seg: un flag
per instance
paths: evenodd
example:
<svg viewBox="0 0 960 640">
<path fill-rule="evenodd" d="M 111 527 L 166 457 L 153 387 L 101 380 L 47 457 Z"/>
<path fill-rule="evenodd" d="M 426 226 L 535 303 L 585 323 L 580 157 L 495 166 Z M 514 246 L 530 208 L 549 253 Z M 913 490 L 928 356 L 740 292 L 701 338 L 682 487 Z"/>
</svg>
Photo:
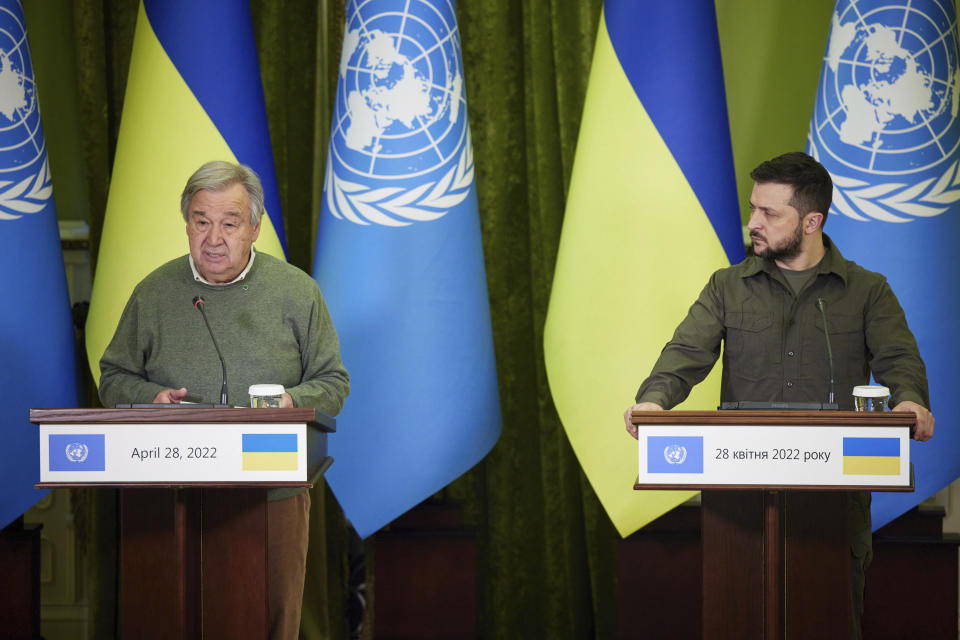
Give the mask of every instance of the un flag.
<svg viewBox="0 0 960 640">
<path fill-rule="evenodd" d="M 501 424 L 491 329 L 458 30 L 453 0 L 347 2 L 344 38 L 313 272 L 327 301 L 341 340 L 341 355 L 351 377 L 351 398 L 338 418 L 338 431 L 329 448 L 336 462 L 326 476 L 343 509 L 361 536 L 365 537 L 446 485 L 481 459 L 497 440 Z"/>
<path fill-rule="evenodd" d="M 955 454 L 960 444 L 950 385 L 960 358 L 960 338 L 952 327 L 960 311 L 956 292 L 960 286 L 960 258 L 956 249 L 960 233 L 960 121 L 958 117 L 960 58 L 958 52 L 956 10 L 953 0 L 918 0 L 894 2 L 838 0 L 833 17 L 808 142 L 808 151 L 822 162 L 834 179 L 834 199 L 826 229 L 847 257 L 887 276 L 901 303 L 927 366 L 932 408 L 937 416 L 936 435 L 931 444 L 912 443 L 911 455 L 917 470 L 916 492 L 908 494 L 877 493 L 873 502 L 873 525 L 878 528 L 960 476 L 960 459 Z"/>
<path fill-rule="evenodd" d="M 0 322 L 0 384 L 5 396 L 0 412 L 5 437 L 0 452 L 0 529 L 21 514 L 45 494 L 32 487 L 39 479 L 39 441 L 36 427 L 29 422 L 29 408 L 76 406 L 74 338 L 62 253 L 60 247 L 51 180 L 22 8 L 18 0 L 1 0 L 0 5 L 0 185 L 0 238 L 4 239 L 0 259 L 0 287 L 4 302 Z"/>
</svg>

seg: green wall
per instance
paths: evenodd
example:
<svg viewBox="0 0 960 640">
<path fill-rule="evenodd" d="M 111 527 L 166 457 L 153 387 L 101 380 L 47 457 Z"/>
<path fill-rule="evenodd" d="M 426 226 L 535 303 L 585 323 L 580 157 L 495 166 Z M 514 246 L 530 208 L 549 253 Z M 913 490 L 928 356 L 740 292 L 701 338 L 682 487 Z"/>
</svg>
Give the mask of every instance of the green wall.
<svg viewBox="0 0 960 640">
<path fill-rule="evenodd" d="M 752 186 L 748 173 L 762 161 L 788 151 L 804 150 L 834 4 L 834 0 L 716 0 L 716 6 L 729 114 L 733 150 L 742 215 L 746 221 L 747 202 Z"/>
</svg>

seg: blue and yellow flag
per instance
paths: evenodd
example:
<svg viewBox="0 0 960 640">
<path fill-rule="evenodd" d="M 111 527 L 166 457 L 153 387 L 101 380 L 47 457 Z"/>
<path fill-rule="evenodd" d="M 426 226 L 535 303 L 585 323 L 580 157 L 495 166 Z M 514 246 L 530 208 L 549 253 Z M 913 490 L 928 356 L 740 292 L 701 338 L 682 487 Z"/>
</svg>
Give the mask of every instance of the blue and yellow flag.
<svg viewBox="0 0 960 640">
<path fill-rule="evenodd" d="M 283 258 L 283 226 L 252 23 L 247 0 L 212 0 L 198 3 L 187 0 L 143 0 L 138 16 L 120 129 L 86 329 L 88 358 L 95 380 L 99 380 L 99 360 L 112 336 L 124 307 L 135 285 L 156 267 L 189 251 L 184 222 L 179 209 L 179 197 L 189 176 L 204 163 L 213 159 L 247 164 L 258 174 L 263 185 L 267 215 L 263 218 L 256 249 Z"/>
<path fill-rule="evenodd" d="M 0 422 L 4 435 L 0 451 L 0 529 L 18 517 L 46 493 L 32 488 L 39 479 L 39 429 L 29 422 L 29 408 L 76 407 L 75 342 L 49 168 L 21 0 L 1 0 L 0 5 L 0 236 L 4 244 L 0 257 L 0 289 L 3 293 L 3 312 L 0 316 L 0 386 L 5 396 L 0 408 Z"/>
<path fill-rule="evenodd" d="M 929 443 L 912 442 L 910 455 L 917 475 L 915 493 L 875 493 L 873 500 L 873 525 L 880 527 L 960 477 L 960 423 L 953 407 L 956 368 L 960 358 L 960 335 L 953 324 L 960 313 L 960 255 L 957 250 L 960 228 L 960 54 L 955 0 L 838 0 L 832 19 L 808 141 L 808 151 L 826 167 L 834 180 L 834 200 L 825 228 L 847 258 L 885 275 L 902 305 L 927 367 L 931 406 L 937 419 L 934 437 Z"/>
<path fill-rule="evenodd" d="M 498 439 L 501 421 L 460 47 L 460 39 L 453 0 L 374 0 L 366 2 L 351 0 L 346 5 L 346 23 L 313 272 L 325 296 L 340 337 L 342 358 L 351 376 L 351 400 L 338 418 L 338 433 L 329 443 L 335 462 L 326 476 L 345 513 L 361 536 L 367 536 L 448 484 L 483 458 Z"/>
<path fill-rule="evenodd" d="M 842 443 L 843 461 L 843 475 L 899 475 L 901 458 L 900 447 L 900 439 L 893 437 L 844 437 Z"/>
<path fill-rule="evenodd" d="M 594 489 L 620 534 L 626 536 L 693 495 L 689 492 L 633 491 L 638 469 L 637 444 L 624 430 L 622 415 L 676 327 L 714 270 L 744 259 L 744 250 L 734 175 L 715 10 L 712 2 L 639 2 L 607 0 L 600 22 L 571 182 L 544 336 L 546 365 L 552 396 L 574 451 Z M 715 409 L 719 398 L 719 370 L 715 370 L 690 396 L 681 409 Z"/>
<path fill-rule="evenodd" d="M 270 433 L 243 433 L 242 438 L 242 470 L 247 471 L 296 471 L 298 466 L 298 457 L 297 434 L 293 433 L 286 434 Z"/>
</svg>

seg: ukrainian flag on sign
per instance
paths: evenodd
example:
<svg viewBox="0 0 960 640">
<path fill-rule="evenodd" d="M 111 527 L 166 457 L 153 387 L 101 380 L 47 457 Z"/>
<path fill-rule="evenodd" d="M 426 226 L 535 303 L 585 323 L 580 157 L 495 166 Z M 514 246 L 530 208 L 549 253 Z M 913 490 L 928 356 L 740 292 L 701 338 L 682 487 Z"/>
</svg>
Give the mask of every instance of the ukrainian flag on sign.
<svg viewBox="0 0 960 640">
<path fill-rule="evenodd" d="M 86 331 L 88 358 L 94 378 L 99 381 L 99 360 L 113 334 L 124 307 L 135 285 L 156 267 L 189 251 L 184 225 L 179 209 L 179 197 L 188 177 L 205 162 L 218 159 L 249 165 L 262 180 L 267 214 L 263 219 L 256 249 L 283 258 L 283 226 L 250 11 L 247 0 L 213 0 L 197 3 L 184 0 L 143 0 L 138 14 L 129 74 Z"/>
<path fill-rule="evenodd" d="M 276 434 L 272 433 L 260 434 L 242 434 L 242 470 L 247 471 L 297 471 L 298 461 L 297 434 Z"/>
<path fill-rule="evenodd" d="M 843 475 L 900 475 L 900 442 L 897 438 L 867 437 L 843 437 Z"/>
<path fill-rule="evenodd" d="M 637 474 L 636 443 L 623 431 L 622 416 L 663 347 L 712 272 L 744 257 L 714 5 L 710 2 L 637 2 L 610 0 L 604 4 L 586 99 L 545 331 L 545 358 L 552 395 L 572 446 L 597 495 L 621 535 L 626 536 L 694 494 L 687 492 L 633 491 L 632 486 Z M 695 388 L 683 409 L 714 409 L 719 397 L 719 375 L 713 375 Z"/>
</svg>

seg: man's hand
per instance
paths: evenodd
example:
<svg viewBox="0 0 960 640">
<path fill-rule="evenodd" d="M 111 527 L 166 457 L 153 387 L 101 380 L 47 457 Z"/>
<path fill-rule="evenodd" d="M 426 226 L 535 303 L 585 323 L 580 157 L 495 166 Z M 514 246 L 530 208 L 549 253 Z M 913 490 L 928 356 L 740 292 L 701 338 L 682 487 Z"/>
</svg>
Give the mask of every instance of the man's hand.
<svg viewBox="0 0 960 640">
<path fill-rule="evenodd" d="M 281 408 L 294 408 L 294 404 L 291 396 L 287 393 L 283 393 L 281 401 Z"/>
<path fill-rule="evenodd" d="M 910 401 L 903 401 L 891 409 L 892 411 L 907 412 L 911 412 L 915 414 L 917 418 L 917 422 L 914 433 L 913 439 L 920 441 L 927 441 L 933 436 L 934 430 L 934 418 L 931 412 L 922 406 Z"/>
<path fill-rule="evenodd" d="M 154 398 L 153 403 L 166 404 L 175 404 L 180 403 L 182 399 L 186 396 L 187 392 L 186 388 L 174 389 L 167 388 L 160 391 Z"/>
<path fill-rule="evenodd" d="M 631 419 L 631 415 L 634 410 L 647 411 L 662 411 L 663 409 L 660 405 L 650 402 L 642 402 L 631 406 L 624 412 L 624 419 L 627 432 L 635 439 L 638 439 L 638 430 L 636 425 L 632 424 Z"/>
</svg>

